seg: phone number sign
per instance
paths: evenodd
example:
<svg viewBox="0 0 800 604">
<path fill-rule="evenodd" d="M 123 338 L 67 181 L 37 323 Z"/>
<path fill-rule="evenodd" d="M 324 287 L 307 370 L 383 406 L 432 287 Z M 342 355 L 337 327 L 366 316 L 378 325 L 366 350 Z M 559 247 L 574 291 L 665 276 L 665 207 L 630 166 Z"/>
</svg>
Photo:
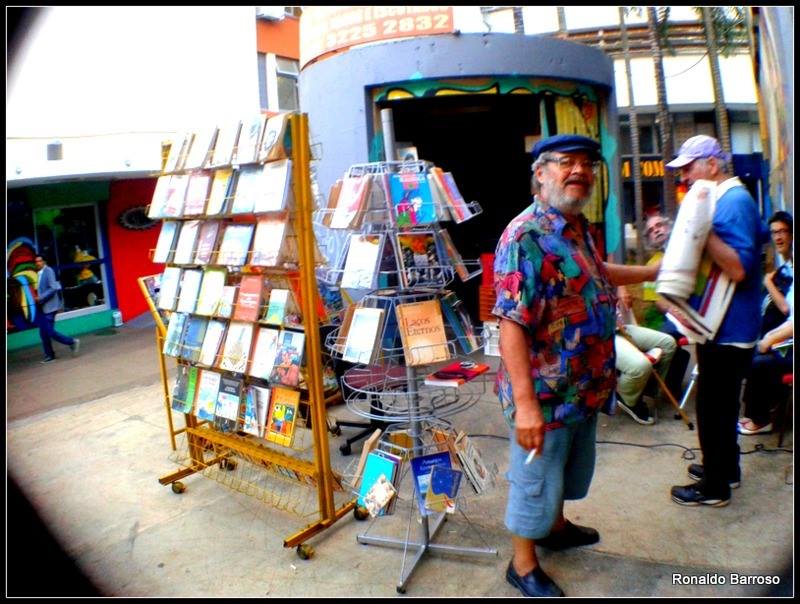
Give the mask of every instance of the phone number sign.
<svg viewBox="0 0 800 604">
<path fill-rule="evenodd" d="M 327 53 L 363 43 L 395 38 L 449 33 L 453 31 L 453 6 L 348 6 L 342 7 L 308 6 L 304 8 L 300 23 L 300 44 L 301 66 Z"/>
</svg>

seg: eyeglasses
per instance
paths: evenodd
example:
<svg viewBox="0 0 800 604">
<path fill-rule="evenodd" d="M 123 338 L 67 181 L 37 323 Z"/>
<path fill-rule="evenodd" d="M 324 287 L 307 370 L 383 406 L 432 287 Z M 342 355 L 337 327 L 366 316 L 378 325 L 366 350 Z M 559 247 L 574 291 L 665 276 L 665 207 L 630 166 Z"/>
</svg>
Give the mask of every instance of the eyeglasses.
<svg viewBox="0 0 800 604">
<path fill-rule="evenodd" d="M 775 235 L 788 234 L 790 233 L 790 230 L 786 228 L 782 228 L 780 229 L 770 230 L 771 235 Z"/>
<path fill-rule="evenodd" d="M 551 162 L 556 163 L 561 170 L 570 172 L 574 170 L 576 164 L 580 166 L 582 170 L 595 171 L 600 167 L 600 160 L 577 160 L 576 158 L 568 156 L 563 156 L 563 157 L 547 159 L 546 158 L 545 163 Z"/>
</svg>

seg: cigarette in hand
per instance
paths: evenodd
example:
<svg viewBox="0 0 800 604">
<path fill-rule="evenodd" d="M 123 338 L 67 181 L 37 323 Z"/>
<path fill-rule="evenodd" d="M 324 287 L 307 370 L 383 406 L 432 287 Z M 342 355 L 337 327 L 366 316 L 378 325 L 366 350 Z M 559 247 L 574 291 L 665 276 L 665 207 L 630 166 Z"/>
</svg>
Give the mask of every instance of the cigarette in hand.
<svg viewBox="0 0 800 604">
<path fill-rule="evenodd" d="M 527 465 L 531 463 L 537 452 L 537 448 L 533 448 L 528 455 L 524 463 Z"/>
</svg>

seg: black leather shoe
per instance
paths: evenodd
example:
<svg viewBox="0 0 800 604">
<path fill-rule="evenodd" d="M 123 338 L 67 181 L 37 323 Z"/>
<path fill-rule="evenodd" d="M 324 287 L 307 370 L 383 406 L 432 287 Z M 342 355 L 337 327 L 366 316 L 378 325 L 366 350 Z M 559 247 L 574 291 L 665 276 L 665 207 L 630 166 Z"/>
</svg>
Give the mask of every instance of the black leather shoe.
<svg viewBox="0 0 800 604">
<path fill-rule="evenodd" d="M 552 579 L 539 567 L 535 568 L 530 572 L 521 578 L 513 567 L 513 563 L 509 562 L 506 577 L 507 581 L 521 592 L 525 597 L 563 597 L 564 593 Z"/>
<path fill-rule="evenodd" d="M 586 527 L 574 524 L 566 520 L 566 525 L 564 529 L 552 533 L 546 537 L 535 541 L 536 544 L 551 550 L 562 550 L 575 547 L 593 544 L 599 542 L 599 535 L 598 531 L 590 527 Z"/>
</svg>

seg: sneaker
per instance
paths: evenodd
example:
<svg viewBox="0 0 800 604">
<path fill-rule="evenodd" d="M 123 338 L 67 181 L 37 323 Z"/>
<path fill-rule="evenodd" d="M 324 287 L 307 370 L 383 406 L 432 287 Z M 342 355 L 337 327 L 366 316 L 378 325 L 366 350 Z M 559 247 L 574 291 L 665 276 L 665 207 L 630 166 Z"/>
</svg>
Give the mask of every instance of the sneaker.
<svg viewBox="0 0 800 604">
<path fill-rule="evenodd" d="M 629 407 L 621 400 L 617 400 L 618 406 L 629 415 L 638 423 L 644 425 L 650 425 L 654 424 L 654 420 L 650 415 L 647 405 L 640 399 L 634 407 Z"/>
<path fill-rule="evenodd" d="M 743 435 L 753 435 L 767 433 L 771 432 L 773 428 L 773 424 L 770 422 L 764 425 L 759 426 L 751 421 L 743 425 L 741 422 L 738 426 L 738 432 Z M 752 428 L 748 428 L 747 425 L 752 426 Z"/>
<path fill-rule="evenodd" d="M 80 347 L 80 341 L 78 338 L 74 338 L 73 342 L 70 346 L 73 356 L 77 355 L 79 351 Z"/>
<path fill-rule="evenodd" d="M 44 364 L 52 362 L 56 360 L 56 357 L 54 356 L 52 357 L 47 357 L 41 361 L 39 362 L 42 364 Z"/>
<path fill-rule="evenodd" d="M 690 464 L 688 468 L 688 476 L 692 479 L 696 481 L 703 480 L 704 476 L 704 466 L 701 464 Z M 732 489 L 740 488 L 741 482 L 739 478 L 735 480 L 729 480 L 729 484 Z"/>
<path fill-rule="evenodd" d="M 656 347 L 651 349 L 644 353 L 651 365 L 655 365 L 660 359 L 663 354 L 663 349 Z"/>
<path fill-rule="evenodd" d="M 688 506 L 695 506 L 704 505 L 712 507 L 722 507 L 727 506 L 730 502 L 730 494 L 726 497 L 715 497 L 705 494 L 702 490 L 702 481 L 694 484 L 683 486 L 673 486 L 671 489 L 671 496 L 673 501 L 681 505 Z"/>
</svg>

